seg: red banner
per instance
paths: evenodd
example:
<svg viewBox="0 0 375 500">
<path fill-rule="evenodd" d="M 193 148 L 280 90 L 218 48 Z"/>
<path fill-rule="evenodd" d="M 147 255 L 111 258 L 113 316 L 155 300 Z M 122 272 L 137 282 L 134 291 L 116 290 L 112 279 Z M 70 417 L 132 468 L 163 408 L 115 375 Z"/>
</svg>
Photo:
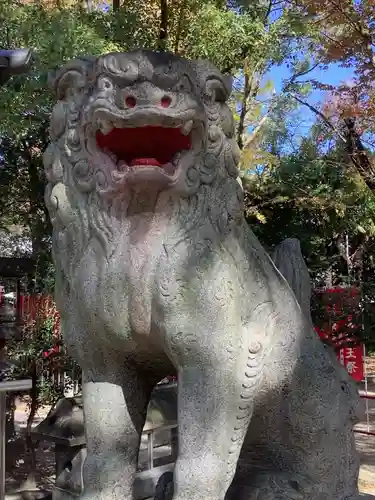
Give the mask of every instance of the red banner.
<svg viewBox="0 0 375 500">
<path fill-rule="evenodd" d="M 340 349 L 337 354 L 337 357 L 340 363 L 345 367 L 349 374 L 353 379 L 357 381 L 361 381 L 364 377 L 364 368 L 363 349 L 363 345 L 362 344 L 352 347 L 345 347 Z"/>
</svg>

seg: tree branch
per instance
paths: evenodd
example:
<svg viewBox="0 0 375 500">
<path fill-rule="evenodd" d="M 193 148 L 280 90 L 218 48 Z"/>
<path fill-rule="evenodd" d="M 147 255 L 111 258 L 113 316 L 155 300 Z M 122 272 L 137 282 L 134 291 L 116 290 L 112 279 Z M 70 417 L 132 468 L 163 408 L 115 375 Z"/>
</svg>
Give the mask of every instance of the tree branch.
<svg viewBox="0 0 375 500">
<path fill-rule="evenodd" d="M 305 106 L 316 115 L 321 118 L 325 125 L 329 128 L 345 143 L 346 143 L 346 139 L 344 135 L 341 134 L 341 133 L 330 121 L 321 111 L 309 103 L 299 98 L 296 94 L 290 92 L 290 96 L 296 100 L 296 101 Z"/>
<path fill-rule="evenodd" d="M 273 6 L 273 0 L 269 0 L 268 8 L 267 9 L 264 19 L 263 23 L 264 23 L 265 26 L 267 22 Z"/>
<path fill-rule="evenodd" d="M 333 131 L 344 143 L 349 157 L 358 172 L 370 190 L 375 191 L 375 172 L 364 148 L 359 135 L 355 130 L 355 121 L 352 119 L 345 119 L 344 121 L 348 131 L 347 136 L 343 135 L 320 110 L 309 103 L 304 101 L 291 92 L 290 94 L 296 101 L 305 106 L 323 121 L 325 125 Z"/>
<path fill-rule="evenodd" d="M 315 69 L 322 63 L 318 62 L 306 70 L 295 73 L 290 79 L 289 84 L 288 82 L 287 87 L 289 86 L 296 81 L 296 79 L 306 75 L 310 73 Z"/>
<path fill-rule="evenodd" d="M 249 137 L 248 137 L 243 145 L 243 149 L 245 149 L 249 148 L 259 134 L 260 131 L 269 118 L 269 114 L 267 112 L 267 114 L 263 116 Z"/>
</svg>

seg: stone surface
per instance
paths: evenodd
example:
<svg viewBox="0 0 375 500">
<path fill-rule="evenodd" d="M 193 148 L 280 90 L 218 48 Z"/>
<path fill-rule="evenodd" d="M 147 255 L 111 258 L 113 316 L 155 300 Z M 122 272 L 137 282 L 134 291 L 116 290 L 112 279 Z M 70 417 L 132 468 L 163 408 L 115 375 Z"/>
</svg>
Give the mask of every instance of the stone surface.
<svg viewBox="0 0 375 500">
<path fill-rule="evenodd" d="M 56 298 L 61 313 L 64 338 L 71 354 L 83 368 L 83 392 L 87 453 L 83 474 L 83 500 L 127 500 L 131 498 L 140 436 L 151 391 L 156 382 L 176 370 L 178 374 L 179 455 L 174 472 L 174 500 L 258 499 L 351 500 L 357 497 L 358 460 L 352 430 L 357 417 L 339 371 L 310 325 L 293 293 L 243 219 L 243 192 L 237 180 L 238 149 L 235 141 L 233 117 L 227 103 L 232 83 L 207 62 L 184 60 L 168 54 L 138 51 L 74 60 L 56 73 L 53 83 L 58 100 L 51 118 L 51 143 L 44 156 L 48 184 L 45 197 L 53 225 L 53 250 L 56 267 Z"/>
<path fill-rule="evenodd" d="M 312 287 L 308 268 L 303 257 L 299 240 L 295 238 L 287 238 L 275 248 L 272 258 L 276 266 L 288 283 L 295 295 L 305 316 L 312 325 L 311 309 L 310 305 L 312 292 Z M 363 400 L 358 399 L 358 388 L 355 382 L 348 374 L 347 370 L 339 363 L 335 352 L 330 346 L 323 344 L 338 372 L 341 379 L 341 387 L 347 393 L 352 405 L 351 409 L 353 420 L 363 420 L 364 416 L 364 404 Z M 347 469 L 343 468 L 337 471 L 337 475 L 341 475 L 340 481 L 344 482 L 347 474 Z M 329 436 L 331 425 L 328 419 L 326 425 L 327 436 Z"/>
<path fill-rule="evenodd" d="M 275 248 L 272 257 L 276 267 L 284 277 L 293 291 L 298 302 L 306 318 L 313 324 L 310 305 L 312 293 L 312 287 L 308 268 L 303 257 L 299 240 L 295 238 L 287 238 Z M 337 364 L 342 381 L 346 384 L 357 420 L 364 419 L 364 402 L 358 399 L 357 394 L 357 385 L 349 375 L 346 369 L 337 361 L 337 357 L 335 352 L 329 345 L 323 344 L 332 359 L 333 364 Z"/>
<path fill-rule="evenodd" d="M 72 462 L 77 462 L 76 456 L 81 455 L 81 451 L 85 444 L 84 429 L 84 422 L 81 397 L 61 398 L 51 410 L 45 419 L 36 426 L 32 431 L 32 436 L 34 440 L 52 441 L 55 446 L 55 461 L 56 467 L 55 472 L 57 480 L 66 469 L 71 469 Z"/>
<path fill-rule="evenodd" d="M 272 257 L 275 264 L 278 269 L 285 278 L 295 295 L 300 305 L 302 310 L 307 318 L 311 318 L 311 297 L 312 289 L 309 271 L 302 254 L 299 240 L 295 238 L 287 238 L 275 248 Z"/>
</svg>

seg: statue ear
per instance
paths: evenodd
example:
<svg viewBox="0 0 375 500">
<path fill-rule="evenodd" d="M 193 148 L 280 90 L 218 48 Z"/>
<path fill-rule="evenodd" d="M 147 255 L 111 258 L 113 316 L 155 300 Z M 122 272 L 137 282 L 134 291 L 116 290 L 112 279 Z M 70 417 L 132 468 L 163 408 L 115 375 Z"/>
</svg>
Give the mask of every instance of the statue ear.
<svg viewBox="0 0 375 500">
<path fill-rule="evenodd" d="M 216 67 L 207 61 L 198 59 L 198 60 L 192 61 L 192 65 L 195 72 L 197 81 L 203 97 L 214 102 L 225 102 L 230 96 L 232 89 L 232 79 L 231 75 L 222 74 Z"/>
<path fill-rule="evenodd" d="M 49 85 L 55 92 L 58 100 L 64 100 L 75 94 L 80 93 L 87 83 L 92 75 L 93 69 L 97 58 L 91 57 L 83 57 L 81 58 L 72 60 L 50 75 L 49 80 Z"/>
</svg>

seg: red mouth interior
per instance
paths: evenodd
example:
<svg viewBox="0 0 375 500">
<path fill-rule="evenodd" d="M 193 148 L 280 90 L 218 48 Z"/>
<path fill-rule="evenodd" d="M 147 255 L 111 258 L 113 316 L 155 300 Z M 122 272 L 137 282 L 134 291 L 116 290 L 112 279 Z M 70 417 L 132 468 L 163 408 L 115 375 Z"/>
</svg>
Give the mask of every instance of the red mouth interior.
<svg viewBox="0 0 375 500">
<path fill-rule="evenodd" d="M 146 126 L 135 128 L 114 128 L 109 134 L 105 135 L 99 131 L 96 133 L 97 146 L 103 150 L 108 150 L 115 154 L 118 161 L 123 160 L 130 166 L 141 165 L 146 165 L 161 166 L 172 161 L 175 154 L 181 151 L 191 149 L 191 138 L 182 134 L 180 128 L 172 128 L 152 126 Z"/>
</svg>

